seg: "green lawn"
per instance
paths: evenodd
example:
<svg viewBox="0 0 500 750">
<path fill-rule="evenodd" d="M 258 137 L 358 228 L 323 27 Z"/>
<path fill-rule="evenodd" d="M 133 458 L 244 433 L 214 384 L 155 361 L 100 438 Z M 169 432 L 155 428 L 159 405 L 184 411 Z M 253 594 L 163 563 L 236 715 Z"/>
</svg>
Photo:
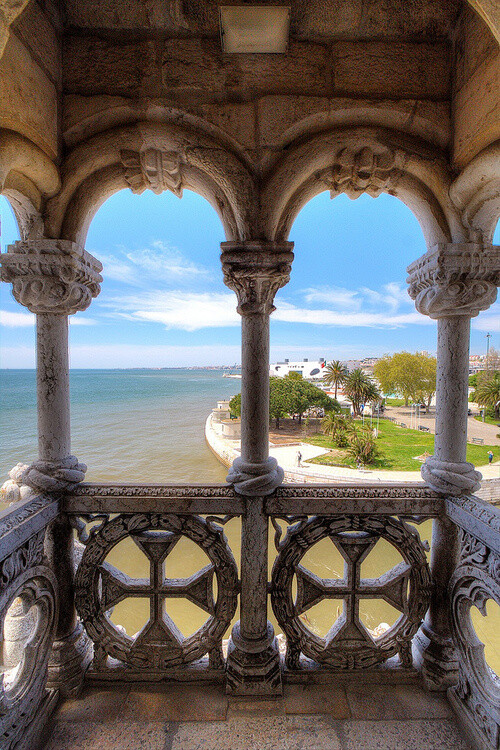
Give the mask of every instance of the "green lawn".
<svg viewBox="0 0 500 750">
<path fill-rule="evenodd" d="M 377 442 L 380 456 L 369 467 L 375 469 L 409 471 L 418 471 L 423 463 L 413 458 L 427 452 L 432 454 L 434 446 L 434 436 L 417 430 L 401 428 L 386 420 L 379 420 L 379 435 Z M 487 452 L 491 449 L 494 455 L 494 461 L 500 460 L 500 446 L 468 445 L 467 452 L 467 460 L 478 466 L 488 464 Z M 333 453 L 326 453 L 308 461 L 310 463 L 356 468 L 355 463 L 345 452 L 335 448 Z M 304 438 L 304 442 L 324 447 L 332 450 L 333 446 L 330 436 L 317 435 L 309 438 Z"/>
<path fill-rule="evenodd" d="M 406 401 L 402 398 L 398 398 L 394 397 L 392 398 L 386 398 L 385 401 L 386 406 L 391 406 L 395 407 L 404 406 Z"/>
</svg>

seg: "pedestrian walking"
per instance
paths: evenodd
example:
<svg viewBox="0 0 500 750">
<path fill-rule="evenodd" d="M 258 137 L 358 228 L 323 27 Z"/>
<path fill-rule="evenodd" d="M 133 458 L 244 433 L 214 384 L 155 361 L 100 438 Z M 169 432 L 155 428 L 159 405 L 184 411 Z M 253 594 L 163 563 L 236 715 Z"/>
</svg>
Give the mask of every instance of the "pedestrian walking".
<svg viewBox="0 0 500 750">
<path fill-rule="evenodd" d="M 296 457 L 297 459 L 297 466 L 300 467 L 301 465 L 302 455 L 300 451 L 297 451 Z"/>
<path fill-rule="evenodd" d="M 494 455 L 492 451 L 488 451 L 488 463 L 491 464 L 493 460 L 493 455 Z"/>
</svg>

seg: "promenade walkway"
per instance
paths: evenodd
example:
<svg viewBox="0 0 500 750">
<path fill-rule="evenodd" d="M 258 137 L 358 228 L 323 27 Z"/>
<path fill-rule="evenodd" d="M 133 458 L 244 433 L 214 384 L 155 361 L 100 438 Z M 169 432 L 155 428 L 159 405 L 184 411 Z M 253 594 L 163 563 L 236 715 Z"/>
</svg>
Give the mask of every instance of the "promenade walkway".
<svg viewBox="0 0 500 750">
<path fill-rule="evenodd" d="M 298 441 L 292 444 L 276 445 L 270 444 L 270 454 L 277 459 L 279 465 L 284 469 L 286 481 L 301 483 L 344 482 L 349 483 L 361 481 L 366 482 L 416 482 L 421 481 L 420 471 L 405 471 L 357 469 L 351 469 L 344 467 L 333 467 L 315 464 L 309 464 L 310 459 L 325 453 L 325 448 Z M 205 432 L 207 443 L 214 453 L 226 466 L 230 466 L 232 462 L 240 453 L 239 441 L 224 438 L 213 430 L 210 415 L 206 422 Z M 484 479 L 500 479 L 500 461 L 496 462 L 477 467 L 482 474 Z M 297 466 L 297 454 L 299 450 L 302 456 L 301 466 Z"/>
</svg>

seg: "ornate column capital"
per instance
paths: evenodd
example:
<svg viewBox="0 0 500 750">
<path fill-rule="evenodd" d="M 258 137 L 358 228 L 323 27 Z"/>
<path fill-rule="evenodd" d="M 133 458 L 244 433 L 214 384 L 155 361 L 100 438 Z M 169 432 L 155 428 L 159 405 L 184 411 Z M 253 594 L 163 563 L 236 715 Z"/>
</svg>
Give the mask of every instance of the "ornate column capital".
<svg viewBox="0 0 500 750">
<path fill-rule="evenodd" d="M 74 242 L 63 240 L 44 239 L 24 242 L 20 241 L 9 246 L 6 253 L 0 254 L 0 279 L 13 284 L 13 293 L 16 300 L 35 314 L 50 313 L 66 315 L 85 310 L 100 291 L 102 265 L 99 261 Z"/>
<path fill-rule="evenodd" d="M 463 243 L 461 244 L 438 244 L 407 268 L 408 273 L 409 295 L 414 301 L 418 311 L 435 319 L 456 316 L 474 317 L 494 303 L 497 296 L 497 288 L 500 284 L 500 246 L 485 246 L 478 243 Z"/>
<path fill-rule="evenodd" d="M 238 300 L 238 313 L 243 316 L 266 313 L 271 314 L 275 308 L 273 303 L 276 292 L 289 281 L 293 256 L 293 242 L 267 242 L 253 241 L 243 243 L 227 242 L 221 243 L 222 252 L 221 259 L 225 284 L 236 292 Z"/>
</svg>

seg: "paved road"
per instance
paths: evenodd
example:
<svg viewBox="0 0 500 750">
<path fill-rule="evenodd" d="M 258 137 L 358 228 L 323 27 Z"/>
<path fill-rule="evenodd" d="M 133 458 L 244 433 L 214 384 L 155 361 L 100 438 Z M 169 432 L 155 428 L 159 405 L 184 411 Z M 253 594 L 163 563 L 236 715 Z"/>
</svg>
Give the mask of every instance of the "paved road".
<svg viewBox="0 0 500 750">
<path fill-rule="evenodd" d="M 500 427 L 481 422 L 470 416 L 468 419 L 468 439 L 477 438 L 483 439 L 485 445 L 500 445 L 500 440 L 497 436 L 500 432 Z M 411 413 L 409 407 L 388 407 L 385 414 L 406 423 L 408 427 L 413 426 L 415 418 Z M 430 414 L 420 414 L 420 424 L 429 428 L 430 433 L 435 433 L 435 411 L 433 407 Z M 475 409 L 473 413 L 478 413 Z"/>
</svg>

